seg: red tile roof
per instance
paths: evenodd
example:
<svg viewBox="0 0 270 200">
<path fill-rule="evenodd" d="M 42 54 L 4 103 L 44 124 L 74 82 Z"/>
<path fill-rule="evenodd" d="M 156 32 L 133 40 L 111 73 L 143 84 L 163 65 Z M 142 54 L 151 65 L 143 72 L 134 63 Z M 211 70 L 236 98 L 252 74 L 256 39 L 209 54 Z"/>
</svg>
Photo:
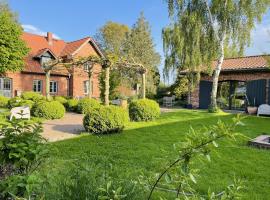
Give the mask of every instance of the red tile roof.
<svg viewBox="0 0 270 200">
<path fill-rule="evenodd" d="M 61 57 L 62 56 L 72 55 L 77 50 L 85 43 L 90 41 L 90 37 L 88 37 L 75 41 L 67 43 L 65 47 L 61 53 Z"/>
<path fill-rule="evenodd" d="M 266 57 L 268 56 L 264 55 L 257 55 L 255 56 L 250 56 L 234 58 L 230 58 L 224 59 L 224 61 L 222 65 L 222 71 L 227 71 L 244 70 L 263 69 L 267 69 L 269 66 L 268 61 Z M 214 69 L 218 61 L 216 61 L 214 62 L 213 63 L 213 67 Z"/>
<path fill-rule="evenodd" d="M 88 37 L 78 40 L 71 42 L 65 42 L 64 40 L 54 39 L 53 38 L 52 45 L 49 44 L 46 36 L 35 35 L 35 34 L 24 32 L 22 36 L 22 38 L 30 49 L 30 51 L 28 55 L 25 60 L 26 61 L 26 65 L 24 70 L 22 71 L 26 72 L 39 73 L 44 73 L 44 71 L 41 66 L 39 61 L 34 58 L 46 51 L 50 51 L 53 55 L 57 57 L 72 56 L 81 46 L 87 42 L 93 42 L 93 40 L 89 37 Z M 94 48 L 100 53 L 100 51 L 96 45 L 97 44 L 94 44 Z M 65 73 L 60 73 L 61 74 L 65 74 L 68 72 L 63 72 Z M 58 74 L 59 74 L 59 72 L 54 72 Z"/>
</svg>

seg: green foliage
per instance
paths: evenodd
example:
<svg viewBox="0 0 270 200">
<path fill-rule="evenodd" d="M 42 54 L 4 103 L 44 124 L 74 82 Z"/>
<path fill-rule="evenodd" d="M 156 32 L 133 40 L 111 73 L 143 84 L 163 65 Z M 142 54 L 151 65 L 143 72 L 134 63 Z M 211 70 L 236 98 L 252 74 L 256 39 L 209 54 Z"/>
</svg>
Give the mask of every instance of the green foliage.
<svg viewBox="0 0 270 200">
<path fill-rule="evenodd" d="M 197 1 L 183 0 L 168 0 L 168 8 L 171 19 L 171 25 L 167 27 L 163 30 L 164 49 L 166 58 L 165 63 L 165 75 L 168 75 L 170 69 L 180 68 L 180 70 L 184 70 L 188 73 L 206 71 L 206 66 L 212 70 L 211 62 L 217 60 L 213 77 L 213 83 L 211 101 L 211 107 L 217 107 L 217 100 L 216 102 L 218 80 L 224 58 L 229 48 L 232 54 L 243 54 L 245 48 L 250 45 L 250 40 L 251 30 L 255 27 L 256 23 L 261 21 L 263 14 L 265 14 L 269 8 L 270 4 L 270 0 L 256 0 L 248 2 L 229 0 L 223 1 L 211 0 L 205 1 L 201 0 Z"/>
<path fill-rule="evenodd" d="M 11 108 L 23 106 L 27 106 L 31 109 L 35 103 L 34 101 L 30 100 L 26 100 L 19 97 L 13 97 L 15 98 L 10 98 L 8 102 L 8 107 Z"/>
<path fill-rule="evenodd" d="M 29 91 L 27 92 L 23 92 L 21 96 L 22 99 L 29 100 L 36 102 L 43 100 L 45 100 L 45 98 L 42 94 L 35 92 Z"/>
<path fill-rule="evenodd" d="M 68 111 L 72 111 L 73 112 L 77 111 L 77 108 L 79 100 L 75 99 L 68 99 L 66 104 L 65 105 L 65 106 Z"/>
<path fill-rule="evenodd" d="M 22 29 L 16 18 L 16 15 L 11 12 L 7 5 L 0 2 L 0 33 L 1 31 L 0 40 L 1 45 L 0 48 L 0 66 L 1 64 L 0 70 L 0 74 L 2 74 L 8 71 L 19 71 L 23 69 L 25 62 L 24 64 L 24 59 L 27 54 L 29 50 L 24 42 L 21 38 L 22 33 Z"/>
<path fill-rule="evenodd" d="M 8 105 L 9 98 L 2 96 L 0 96 L 0 108 L 6 108 Z"/>
<path fill-rule="evenodd" d="M 211 105 L 209 105 L 208 110 L 209 113 L 219 113 L 224 112 L 218 107 L 214 107 Z"/>
<path fill-rule="evenodd" d="M 109 99 L 111 100 L 116 99 L 116 98 L 119 94 L 117 90 L 117 88 L 120 84 L 121 82 L 121 78 L 119 74 L 119 71 L 114 70 L 110 72 L 110 76 L 109 83 L 110 86 L 109 91 Z M 104 98 L 105 98 L 104 94 L 105 90 L 105 71 L 104 71 L 100 74 L 99 79 L 100 97 L 103 102 L 104 102 Z"/>
<path fill-rule="evenodd" d="M 33 108 L 32 112 L 34 116 L 47 119 L 59 119 L 63 117 L 65 113 L 65 108 L 62 104 L 57 101 L 41 101 L 37 103 L 36 103 Z"/>
<path fill-rule="evenodd" d="M 210 163 L 211 159 L 210 154 L 212 150 L 218 147 L 217 141 L 225 138 L 226 139 L 231 141 L 235 141 L 237 137 L 242 136 L 235 131 L 236 127 L 244 124 L 240 121 L 241 119 L 240 114 L 237 117 L 233 119 L 233 122 L 229 124 L 225 124 L 224 122 L 220 121 L 215 125 L 208 127 L 204 127 L 204 129 L 197 131 L 191 127 L 189 131 L 186 135 L 185 141 L 178 143 L 174 144 L 174 147 L 177 153 L 177 158 L 165 168 L 165 170 L 157 177 L 151 190 L 148 199 L 150 199 L 156 187 L 160 187 L 175 188 L 176 192 L 176 198 L 180 198 L 180 192 L 186 197 L 183 199 L 202 199 L 203 195 L 196 191 L 193 184 L 197 184 L 198 169 L 193 169 L 191 164 L 193 159 L 194 161 L 196 157 L 201 157 L 206 158 Z M 210 191 L 208 195 L 212 197 L 211 199 L 239 199 L 242 187 L 241 182 L 235 180 L 235 185 L 231 185 L 224 191 L 218 195 L 211 192 Z M 164 175 L 165 181 L 161 181 Z M 190 196 L 186 196 L 187 193 Z"/>
<path fill-rule="evenodd" d="M 83 98 L 84 99 L 80 99 L 77 106 L 77 112 L 83 114 L 85 114 L 92 111 L 93 110 L 100 107 L 101 106 L 99 102 L 96 100 L 95 99 Z"/>
<path fill-rule="evenodd" d="M 102 48 L 106 53 L 112 53 L 117 55 L 120 56 L 123 54 L 123 46 L 126 40 L 126 37 L 129 32 L 129 28 L 127 25 L 121 24 L 114 22 L 108 21 L 105 25 L 101 27 L 96 35 L 96 37 L 97 41 Z"/>
<path fill-rule="evenodd" d="M 68 101 L 65 97 L 60 96 L 56 96 L 55 95 L 54 100 L 59 102 L 64 105 L 66 105 Z"/>
<path fill-rule="evenodd" d="M 159 84 L 160 78 L 158 67 L 160 63 L 160 55 L 156 52 L 154 43 L 151 34 L 151 30 L 149 25 L 144 16 L 142 12 L 137 21 L 133 26 L 130 33 L 127 38 L 127 42 L 125 43 L 125 47 L 124 49 L 126 58 L 137 63 L 141 63 L 147 70 L 146 83 L 146 90 L 150 93 L 156 93 L 156 88 Z M 141 75 L 136 71 L 130 71 L 129 74 L 130 78 L 130 83 L 134 84 L 141 80 Z"/>
<path fill-rule="evenodd" d="M 86 131 L 90 133 L 99 134 L 107 134 L 112 133 L 121 132 L 125 126 L 125 125 L 129 120 L 128 112 L 124 109 L 120 107 L 114 106 L 102 106 L 86 114 L 83 120 L 83 124 Z"/>
<path fill-rule="evenodd" d="M 136 181 L 131 180 L 124 177 L 113 177 L 114 168 L 112 164 L 102 160 L 99 164 L 94 165 L 94 164 L 82 158 L 80 160 L 81 162 L 72 163 L 70 167 L 65 170 L 61 170 L 60 173 L 48 175 L 52 180 L 49 179 L 44 185 L 45 190 L 46 192 L 45 199 L 54 200 L 75 200 L 73 199 L 84 200 L 88 199 L 91 200 L 118 200 L 122 199 L 131 200 L 142 200 L 145 194 L 140 184 Z"/>
<path fill-rule="evenodd" d="M 159 117 L 160 115 L 160 109 L 158 104 L 156 101 L 147 99 L 139 99 L 141 100 L 137 100 L 130 103 L 129 108 L 129 115 L 131 120 L 136 121 L 150 121 L 155 119 Z"/>
<path fill-rule="evenodd" d="M 38 184 L 38 180 L 32 173 L 35 171 L 48 155 L 48 151 L 44 142 L 45 140 L 41 137 L 42 129 L 41 124 L 31 124 L 26 121 L 20 120 L 13 120 L 10 125 L 2 125 L 0 133 L 3 137 L 0 142 L 0 160 L 1 164 L 0 169 L 0 199 L 7 199 L 11 197 L 10 194 L 21 197 L 28 196 L 30 197 L 32 193 L 32 185 Z"/>
</svg>

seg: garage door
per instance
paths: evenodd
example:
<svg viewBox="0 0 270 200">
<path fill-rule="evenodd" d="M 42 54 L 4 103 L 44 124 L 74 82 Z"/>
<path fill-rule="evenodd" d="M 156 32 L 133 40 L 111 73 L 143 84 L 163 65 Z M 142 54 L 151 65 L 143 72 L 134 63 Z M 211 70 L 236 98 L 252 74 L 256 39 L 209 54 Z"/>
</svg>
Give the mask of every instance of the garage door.
<svg viewBox="0 0 270 200">
<path fill-rule="evenodd" d="M 211 102 L 211 96 L 212 86 L 212 82 L 208 81 L 200 81 L 199 99 L 199 108 L 204 109 L 208 109 L 209 106 Z"/>
<path fill-rule="evenodd" d="M 258 106 L 266 103 L 266 82 L 268 82 L 264 79 L 259 80 L 249 81 L 247 83 L 247 96 L 249 103 L 249 105 L 254 106 Z"/>
</svg>

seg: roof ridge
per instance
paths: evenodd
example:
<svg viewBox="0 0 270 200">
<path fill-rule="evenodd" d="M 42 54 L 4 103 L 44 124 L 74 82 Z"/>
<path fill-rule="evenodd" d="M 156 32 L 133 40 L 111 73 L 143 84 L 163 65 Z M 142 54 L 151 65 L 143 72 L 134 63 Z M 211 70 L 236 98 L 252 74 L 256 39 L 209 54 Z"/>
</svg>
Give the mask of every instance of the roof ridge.
<svg viewBox="0 0 270 200">
<path fill-rule="evenodd" d="M 92 37 L 89 36 L 76 40 L 68 42 L 65 42 L 68 44 L 76 42 L 87 39 L 92 39 L 90 38 Z"/>
<path fill-rule="evenodd" d="M 45 38 L 48 36 L 44 35 L 41 35 L 29 32 L 25 31 L 23 31 L 24 33 L 33 35 L 39 37 Z M 63 39 L 57 39 L 53 37 L 52 39 L 55 40 L 60 41 L 64 41 L 66 43 Z"/>
<path fill-rule="evenodd" d="M 235 59 L 247 58 L 254 57 L 259 57 L 270 56 L 270 54 L 263 54 L 259 55 L 255 55 L 243 56 L 234 57 L 224 58 L 224 60 Z"/>
</svg>

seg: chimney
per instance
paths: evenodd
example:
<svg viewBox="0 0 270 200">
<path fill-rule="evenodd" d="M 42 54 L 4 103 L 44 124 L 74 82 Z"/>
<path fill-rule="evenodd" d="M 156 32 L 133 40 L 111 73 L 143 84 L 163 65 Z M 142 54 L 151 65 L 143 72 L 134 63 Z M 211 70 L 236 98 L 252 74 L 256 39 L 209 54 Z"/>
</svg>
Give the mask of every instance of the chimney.
<svg viewBox="0 0 270 200">
<path fill-rule="evenodd" d="M 49 44 L 49 45 L 53 45 L 53 34 L 51 32 L 47 32 L 47 40 Z"/>
</svg>

